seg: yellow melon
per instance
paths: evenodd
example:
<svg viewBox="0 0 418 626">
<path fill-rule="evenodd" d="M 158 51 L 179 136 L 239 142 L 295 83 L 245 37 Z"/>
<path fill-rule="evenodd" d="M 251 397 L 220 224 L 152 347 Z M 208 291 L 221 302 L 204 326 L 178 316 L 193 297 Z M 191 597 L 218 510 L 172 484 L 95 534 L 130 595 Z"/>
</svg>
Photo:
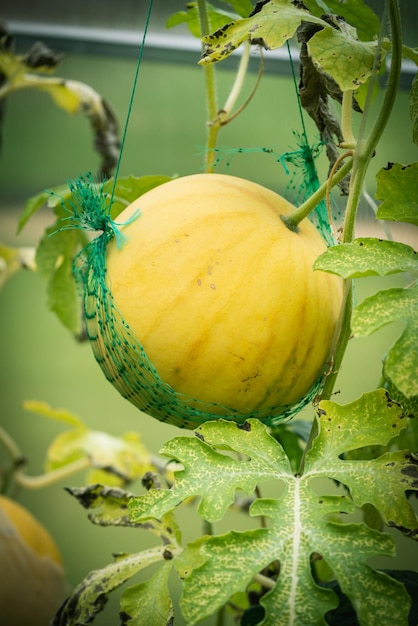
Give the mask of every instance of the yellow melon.
<svg viewBox="0 0 418 626">
<path fill-rule="evenodd" d="M 21 626 L 26 623 L 35 626 L 47 626 L 67 594 L 67 586 L 60 554 L 54 541 L 48 532 L 30 512 L 18 503 L 4 496 L 0 496 L 0 569 L 2 576 L 0 587 L 0 610 L 1 622 L 8 626 Z"/>
<path fill-rule="evenodd" d="M 342 303 L 342 281 L 338 277 L 311 269 L 314 261 L 326 248 L 321 236 L 309 220 L 303 220 L 295 233 L 280 219 L 295 209 L 282 197 L 258 184 L 229 175 L 198 174 L 172 180 L 140 196 L 117 219 L 126 242 L 119 248 L 114 238 L 107 246 L 106 280 L 116 308 L 135 335 L 168 391 L 174 391 L 181 405 L 204 410 L 200 419 L 178 421 L 179 425 L 193 427 L 205 419 L 205 404 L 211 417 L 277 416 L 306 395 L 323 372 L 332 349 Z M 164 385 L 157 403 L 149 398 L 146 389 L 128 395 L 125 384 L 124 395 L 141 408 L 161 419 L 176 420 L 164 417 Z M 123 369 L 135 370 L 138 353 L 124 346 Z M 96 329 L 103 346 L 97 352 L 106 352 L 103 326 Z M 130 220 L 138 209 L 139 217 Z"/>
</svg>

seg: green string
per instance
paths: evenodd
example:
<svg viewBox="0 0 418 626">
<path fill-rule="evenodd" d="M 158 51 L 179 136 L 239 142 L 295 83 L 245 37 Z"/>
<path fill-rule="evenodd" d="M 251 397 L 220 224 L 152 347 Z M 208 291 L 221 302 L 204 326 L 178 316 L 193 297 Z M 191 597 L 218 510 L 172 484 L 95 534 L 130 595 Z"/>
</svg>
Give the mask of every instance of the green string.
<svg viewBox="0 0 418 626">
<path fill-rule="evenodd" d="M 119 155 L 115 171 L 114 180 L 108 209 L 110 209 L 113 203 L 115 191 L 121 163 L 123 150 L 124 150 L 128 127 L 131 114 L 135 95 L 144 48 L 153 5 L 153 0 L 149 0 L 148 9 L 141 44 L 139 52 L 135 74 L 129 103 L 128 110 L 123 133 Z"/>
</svg>

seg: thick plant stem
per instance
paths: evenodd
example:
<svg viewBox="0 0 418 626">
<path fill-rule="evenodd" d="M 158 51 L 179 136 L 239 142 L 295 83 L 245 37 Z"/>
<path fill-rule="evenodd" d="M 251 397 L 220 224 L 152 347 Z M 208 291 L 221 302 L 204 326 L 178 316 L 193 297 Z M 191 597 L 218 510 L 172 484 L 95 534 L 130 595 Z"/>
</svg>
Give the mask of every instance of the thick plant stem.
<svg viewBox="0 0 418 626">
<path fill-rule="evenodd" d="M 205 168 L 205 172 L 209 173 L 213 172 L 214 166 L 215 154 L 214 150 L 216 145 L 219 128 L 211 124 L 216 117 L 218 111 L 216 87 L 215 74 L 215 69 L 213 64 L 209 64 L 204 66 L 207 118 L 207 136 L 206 145 Z M 201 37 L 208 35 L 210 31 L 206 4 L 206 0 L 198 0 L 197 3 L 199 16 Z"/>
</svg>

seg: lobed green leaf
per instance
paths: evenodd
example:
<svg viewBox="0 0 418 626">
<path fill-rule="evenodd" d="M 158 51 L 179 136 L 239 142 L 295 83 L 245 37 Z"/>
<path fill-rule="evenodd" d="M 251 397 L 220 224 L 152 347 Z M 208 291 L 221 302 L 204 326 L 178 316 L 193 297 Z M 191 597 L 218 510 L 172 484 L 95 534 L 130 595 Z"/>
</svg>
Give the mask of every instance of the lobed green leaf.
<svg viewBox="0 0 418 626">
<path fill-rule="evenodd" d="M 377 212 L 377 219 L 393 221 L 408 222 L 418 226 L 418 161 L 409 165 L 402 165 L 398 163 L 389 163 L 387 167 L 380 170 L 376 176 L 377 183 L 376 198 L 382 200 Z"/>
<path fill-rule="evenodd" d="M 400 272 L 418 271 L 418 253 L 411 247 L 402 243 L 372 238 L 359 238 L 350 243 L 346 243 L 329 248 L 317 258 L 314 264 L 314 269 L 336 274 L 346 279 L 373 276 L 384 276 Z"/>
<path fill-rule="evenodd" d="M 406 527 L 411 534 L 418 533 L 417 517 L 405 497 L 400 497 L 400 491 L 418 487 L 416 482 L 418 465 L 409 453 L 399 451 L 384 454 L 375 459 L 364 461 L 364 466 L 358 465 L 358 460 L 335 463 L 343 453 L 367 446 L 384 446 L 407 427 L 406 417 L 401 407 L 391 399 L 386 390 L 378 390 L 363 395 L 360 399 L 343 406 L 324 400 L 319 405 L 318 417 L 319 433 L 306 457 L 305 467 L 306 475 L 315 475 L 320 468 L 322 475 L 327 466 L 332 467 L 331 476 L 348 487 L 352 498 L 357 507 L 361 507 L 366 503 L 371 504 L 379 511 L 388 525 Z M 344 433 L 340 425 L 344 423 Z M 367 467 L 367 473 L 362 472 Z"/>
<path fill-rule="evenodd" d="M 233 422 L 220 420 L 206 423 L 196 429 L 196 438 L 178 437 L 168 442 L 161 450 L 161 454 L 176 460 L 183 465 L 184 469 L 177 471 L 175 484 L 168 490 L 151 490 L 144 496 L 133 500 L 130 504 L 132 520 L 154 517 L 158 518 L 188 498 L 200 495 L 201 499 L 198 510 L 202 518 L 211 522 L 221 519 L 228 508 L 234 501 L 235 491 L 239 489 L 250 495 L 262 480 L 287 478 L 290 471 L 290 463 L 284 451 L 268 433 L 262 424 L 256 420 L 250 420 L 241 426 Z M 239 450 L 239 454 L 236 458 L 223 453 L 223 450 Z"/>
<path fill-rule="evenodd" d="M 418 352 L 416 348 L 418 341 L 418 286 L 407 289 L 396 288 L 379 292 L 364 300 L 354 311 L 352 321 L 352 329 L 354 336 L 368 336 L 390 323 L 397 322 L 402 322 L 405 328 L 400 337 L 390 349 L 385 359 L 384 366 L 384 377 L 392 382 L 407 399 L 418 395 L 418 380 L 416 374 L 418 370 Z"/>
<path fill-rule="evenodd" d="M 131 500 L 132 519 L 136 521 L 163 514 L 191 495 L 203 497 L 198 512 L 203 517 L 213 521 L 221 518 L 236 489 L 250 490 L 258 478 L 259 483 L 267 477 L 279 480 L 277 498 L 253 500 L 249 515 L 270 519 L 270 524 L 258 529 L 201 538 L 189 545 L 179 560 L 178 571 L 185 581 L 181 605 L 185 619 L 191 626 L 223 606 L 230 596 L 243 591 L 255 579 L 271 588 L 261 601 L 266 611 L 262 626 L 324 625 L 324 614 L 336 607 L 338 601 L 333 591 L 318 585 L 312 576 L 311 557 L 316 553 L 323 557 L 356 610 L 360 624 L 370 626 L 407 626 L 410 601 L 404 587 L 390 577 L 367 566 L 371 556 L 395 556 L 395 544 L 390 536 L 364 525 L 338 522 L 338 516 L 349 513 L 369 502 L 379 510 L 388 524 L 396 526 L 413 537 L 418 529 L 417 519 L 404 494 L 407 490 L 418 489 L 417 462 L 409 455 L 400 451 L 387 453 L 375 459 L 343 460 L 344 452 L 372 445 L 385 445 L 406 427 L 406 420 L 400 406 L 392 401 L 385 390 L 376 390 L 343 407 L 329 401 L 319 404 L 318 434 L 305 459 L 304 474 L 294 475 L 279 443 L 269 436 L 265 427 L 256 420 L 249 420 L 243 428 L 226 421 L 210 422 L 196 429 L 200 438 L 178 437 L 164 447 L 163 452 L 183 464 L 173 488 Z M 317 478 L 336 480 L 348 490 L 331 496 L 324 485 L 318 487 Z M 280 562 L 279 578 L 259 578 L 259 572 Z M 223 491 L 228 491 L 228 498 L 223 498 Z M 237 462 L 242 469 L 237 473 Z"/>
</svg>

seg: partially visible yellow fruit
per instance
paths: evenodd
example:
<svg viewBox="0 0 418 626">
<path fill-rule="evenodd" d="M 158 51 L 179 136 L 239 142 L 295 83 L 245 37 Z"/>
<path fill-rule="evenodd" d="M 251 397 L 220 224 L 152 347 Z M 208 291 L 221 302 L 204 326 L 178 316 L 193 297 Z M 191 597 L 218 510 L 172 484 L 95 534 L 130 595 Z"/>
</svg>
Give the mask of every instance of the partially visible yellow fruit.
<svg viewBox="0 0 418 626">
<path fill-rule="evenodd" d="M 119 312 L 136 336 L 163 382 L 180 394 L 179 400 L 187 406 L 201 408 L 200 402 L 210 403 L 210 410 L 223 417 L 251 415 L 259 411 L 278 416 L 283 408 L 296 403 L 310 390 L 324 369 L 332 347 L 342 303 L 342 282 L 339 277 L 312 270 L 313 261 L 327 248 L 320 234 L 308 220 L 303 220 L 296 233 L 288 229 L 280 217 L 293 211 L 294 207 L 281 196 L 255 183 L 228 175 L 198 174 L 173 180 L 146 193 L 133 202 L 117 219 L 127 239 L 120 250 L 113 239 L 107 246 L 107 283 Z M 132 403 L 160 419 L 164 419 L 164 388 L 156 402 L 154 389 L 129 392 L 119 387 Z M 122 344 L 120 363 L 130 371 L 139 370 L 138 353 Z M 106 328 L 97 326 L 99 355 L 106 352 Z M 126 223 L 138 208 L 141 216 Z M 193 427 L 198 423 L 184 421 L 179 425 Z"/>
<path fill-rule="evenodd" d="M 67 588 L 60 554 L 53 539 L 39 521 L 22 506 L 4 496 L 0 496 L 0 613 L 1 623 L 8 626 L 47 626 L 65 597 Z"/>
</svg>

